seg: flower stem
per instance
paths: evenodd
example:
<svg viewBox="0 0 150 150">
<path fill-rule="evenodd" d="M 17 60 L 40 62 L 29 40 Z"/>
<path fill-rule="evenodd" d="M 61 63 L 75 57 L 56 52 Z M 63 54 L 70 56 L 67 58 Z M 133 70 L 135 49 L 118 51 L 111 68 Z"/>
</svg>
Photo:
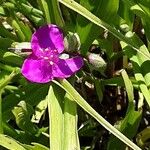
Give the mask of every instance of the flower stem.
<svg viewBox="0 0 150 150">
<path fill-rule="evenodd" d="M 55 81 L 52 81 L 61 87 L 71 96 L 74 101 L 76 101 L 78 105 L 79 105 L 88 113 L 94 118 L 104 127 L 115 136 L 130 147 L 134 150 L 142 150 L 139 147 L 132 142 L 125 136 L 114 127 L 100 115 L 83 99 L 80 95 L 72 86 L 66 79 L 62 79 L 64 80 L 59 80 L 59 82 Z"/>
</svg>

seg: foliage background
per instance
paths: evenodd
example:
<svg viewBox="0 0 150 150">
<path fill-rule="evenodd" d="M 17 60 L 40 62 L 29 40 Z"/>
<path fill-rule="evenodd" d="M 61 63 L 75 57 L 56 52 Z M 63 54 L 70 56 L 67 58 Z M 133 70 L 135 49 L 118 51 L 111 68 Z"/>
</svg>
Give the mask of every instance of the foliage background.
<svg viewBox="0 0 150 150">
<path fill-rule="evenodd" d="M 0 96 L 0 141 L 1 149 L 37 149 L 42 150 L 49 149 L 50 142 L 50 149 L 58 149 L 70 150 L 74 148 L 86 150 L 86 149 L 119 150 L 124 150 L 127 146 L 114 136 L 109 134 L 108 130 L 105 129 L 107 125 L 103 127 L 89 115 L 91 111 L 86 109 L 86 104 L 80 105 L 80 97 L 76 102 L 82 107 L 78 107 L 74 101 L 75 96 L 70 97 L 65 91 L 69 90 L 62 81 L 58 81 L 64 90 L 58 86 L 58 82 L 45 84 L 36 84 L 27 82 L 20 73 L 20 69 L 23 62 L 24 58 L 20 52 L 23 48 L 18 47 L 17 43 L 29 42 L 34 31 L 44 24 L 53 23 L 63 28 L 65 37 L 70 32 L 78 34 L 81 42 L 79 53 L 84 57 L 85 63 L 84 67 L 73 77 L 69 81 L 85 100 L 103 117 L 137 145 L 143 149 L 149 149 L 149 131 L 150 81 L 150 56 L 149 52 L 150 46 L 150 1 L 148 0 L 87 0 L 33 0 L 0 0 Z M 90 53 L 97 54 L 92 64 L 88 57 Z M 19 54 L 11 51 L 12 48 L 19 49 Z M 76 49 L 76 43 L 71 43 L 71 49 Z M 27 47 L 26 43 L 24 43 L 24 47 Z M 64 132 L 61 135 L 62 128 Z"/>
</svg>

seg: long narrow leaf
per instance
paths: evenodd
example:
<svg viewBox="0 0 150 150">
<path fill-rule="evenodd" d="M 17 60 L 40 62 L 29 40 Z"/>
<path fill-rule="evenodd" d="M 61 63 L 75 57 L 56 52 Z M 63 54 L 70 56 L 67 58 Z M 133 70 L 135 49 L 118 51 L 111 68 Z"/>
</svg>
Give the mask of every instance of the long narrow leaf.
<svg viewBox="0 0 150 150">
<path fill-rule="evenodd" d="M 118 130 L 128 137 L 128 138 L 132 139 L 135 135 L 139 126 L 140 120 L 141 122 L 142 111 L 138 110 L 139 111 L 135 111 L 134 100 L 133 90 L 133 86 L 125 70 L 123 70 L 122 69 L 121 74 L 123 78 L 127 93 L 129 102 L 128 104 L 128 108 L 127 109 L 125 118 L 117 123 L 118 125 Z M 124 150 L 126 149 L 126 145 L 117 139 L 116 137 L 112 136 L 111 136 L 109 140 L 107 150 L 114 150 L 118 149 Z"/>
<path fill-rule="evenodd" d="M 58 81 L 52 81 L 64 89 L 77 103 L 79 105 L 88 113 L 94 118 L 104 127 L 114 135 L 130 147 L 135 150 L 142 150 L 139 147 L 132 142 L 125 136 L 115 128 L 100 115 L 82 98 L 79 94 L 71 85 L 68 81 L 64 79 L 65 80 L 59 80 L 60 83 L 56 82 Z"/>
<path fill-rule="evenodd" d="M 101 27 L 108 30 L 110 32 L 116 37 L 120 40 L 123 41 L 128 44 L 131 48 L 145 56 L 146 58 L 150 59 L 150 58 L 149 54 L 148 56 L 147 53 L 139 51 L 139 48 L 137 44 L 136 46 L 134 42 L 132 42 L 132 40 L 126 37 L 122 34 L 119 32 L 114 28 L 100 19 L 96 16 L 94 15 L 85 8 L 73 0 L 57 0 L 61 3 L 73 10 L 80 14 L 92 22 L 100 27 Z"/>
<path fill-rule="evenodd" d="M 1 141 L 0 139 L 0 145 L 8 149 L 19 150 L 27 150 L 20 144 L 18 144 L 20 143 L 11 138 L 5 135 L 1 134 L 0 133 L 0 137 Z"/>
<path fill-rule="evenodd" d="M 50 142 L 50 149 L 53 150 L 62 150 L 63 134 L 63 112 L 62 108 L 63 98 L 65 96 L 61 95 L 63 94 L 61 89 L 58 86 L 54 85 L 50 85 L 50 86 L 47 99 L 48 99 L 48 103 L 49 119 L 49 128 L 50 140 L 49 138 Z"/>
<path fill-rule="evenodd" d="M 66 150 L 74 150 L 72 149 L 80 150 L 79 143 L 77 127 L 77 105 L 76 103 L 68 93 L 66 93 L 64 100 L 64 141 L 63 139 L 64 145 L 63 149 Z"/>
</svg>

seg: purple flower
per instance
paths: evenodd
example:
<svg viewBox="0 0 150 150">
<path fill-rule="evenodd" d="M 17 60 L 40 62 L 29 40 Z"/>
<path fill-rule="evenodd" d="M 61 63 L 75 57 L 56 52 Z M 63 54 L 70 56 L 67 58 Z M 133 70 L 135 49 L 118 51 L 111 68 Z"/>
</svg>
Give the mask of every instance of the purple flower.
<svg viewBox="0 0 150 150">
<path fill-rule="evenodd" d="M 22 73 L 25 78 L 32 82 L 42 83 L 46 83 L 50 81 L 54 78 L 67 78 L 69 77 L 77 71 L 83 66 L 83 60 L 81 57 L 77 56 L 73 58 L 63 59 L 59 58 L 60 54 L 64 51 L 63 34 L 62 32 L 56 25 L 50 24 L 48 25 L 43 26 L 36 31 L 32 36 L 31 42 L 32 54 L 28 56 L 28 57 L 24 62 L 22 68 Z"/>
</svg>

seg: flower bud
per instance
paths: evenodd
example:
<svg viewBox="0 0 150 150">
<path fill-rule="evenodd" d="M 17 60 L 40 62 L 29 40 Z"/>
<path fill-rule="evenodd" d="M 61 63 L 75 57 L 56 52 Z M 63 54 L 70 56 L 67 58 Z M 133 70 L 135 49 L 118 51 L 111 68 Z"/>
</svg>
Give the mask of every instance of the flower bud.
<svg viewBox="0 0 150 150">
<path fill-rule="evenodd" d="M 64 39 L 64 41 L 65 51 L 70 52 L 74 52 L 79 50 L 80 48 L 80 44 L 81 46 L 80 41 L 78 34 L 76 33 L 69 32 L 69 34 L 67 34 L 67 35 Z"/>
<path fill-rule="evenodd" d="M 32 53 L 31 46 L 30 42 L 21 42 L 23 43 L 14 42 L 14 44 L 13 42 L 11 46 L 13 47 L 9 48 L 9 49 L 20 56 L 27 56 L 31 54 Z"/>
<path fill-rule="evenodd" d="M 89 52 L 87 57 L 92 69 L 95 70 L 102 72 L 106 69 L 106 63 L 102 57 L 98 54 L 90 53 Z"/>
</svg>

